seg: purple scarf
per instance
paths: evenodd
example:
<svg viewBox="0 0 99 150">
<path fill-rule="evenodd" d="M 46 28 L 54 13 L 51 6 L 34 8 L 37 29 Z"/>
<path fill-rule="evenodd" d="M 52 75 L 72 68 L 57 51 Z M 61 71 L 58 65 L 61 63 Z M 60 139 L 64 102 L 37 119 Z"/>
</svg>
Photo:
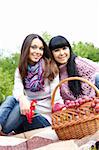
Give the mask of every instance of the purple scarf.
<svg viewBox="0 0 99 150">
<path fill-rule="evenodd" d="M 27 71 L 28 70 L 27 78 L 26 76 L 24 80 L 25 85 L 25 89 L 27 89 L 33 92 L 39 91 L 43 89 L 44 87 L 43 71 L 42 65 L 43 61 L 42 63 L 43 60 L 41 59 L 39 62 L 34 65 L 30 65 L 29 63 L 28 67 Z"/>
</svg>

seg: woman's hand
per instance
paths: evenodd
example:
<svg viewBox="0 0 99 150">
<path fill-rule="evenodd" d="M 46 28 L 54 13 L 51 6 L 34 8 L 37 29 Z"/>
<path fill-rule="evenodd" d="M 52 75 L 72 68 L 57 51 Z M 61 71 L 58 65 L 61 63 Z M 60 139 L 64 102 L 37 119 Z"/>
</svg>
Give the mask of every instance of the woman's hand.
<svg viewBox="0 0 99 150">
<path fill-rule="evenodd" d="M 30 101 L 25 97 L 27 96 L 21 96 L 19 102 L 20 107 L 20 111 L 22 115 L 26 115 L 26 113 L 29 113 L 30 109 Z"/>
</svg>

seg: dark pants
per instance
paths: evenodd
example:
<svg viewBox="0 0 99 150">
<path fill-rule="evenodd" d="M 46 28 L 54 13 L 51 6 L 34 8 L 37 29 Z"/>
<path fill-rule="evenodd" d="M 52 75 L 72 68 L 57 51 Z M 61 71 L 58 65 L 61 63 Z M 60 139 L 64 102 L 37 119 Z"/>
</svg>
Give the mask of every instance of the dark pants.
<svg viewBox="0 0 99 150">
<path fill-rule="evenodd" d="M 41 128 L 43 128 L 51 125 L 47 120 L 47 119 L 40 115 L 38 116 L 37 116 L 32 119 L 32 123 L 28 123 L 27 119 L 26 118 L 25 116 L 24 121 L 15 131 L 17 133 L 19 133 L 31 130 Z"/>
</svg>

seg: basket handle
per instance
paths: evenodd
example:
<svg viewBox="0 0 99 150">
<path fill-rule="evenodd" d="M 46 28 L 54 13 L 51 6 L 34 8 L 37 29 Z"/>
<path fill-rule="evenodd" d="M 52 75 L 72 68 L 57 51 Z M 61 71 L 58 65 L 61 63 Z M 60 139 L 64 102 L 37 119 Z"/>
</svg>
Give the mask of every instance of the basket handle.
<svg viewBox="0 0 99 150">
<path fill-rule="evenodd" d="M 60 82 L 55 88 L 52 94 L 51 105 L 53 106 L 54 104 L 54 100 L 56 91 L 58 88 L 59 87 L 65 82 L 67 82 L 73 80 L 80 80 L 87 83 L 88 84 L 96 91 L 97 96 L 99 96 L 99 90 L 96 86 L 86 79 L 85 79 L 81 77 L 68 77 L 70 78 L 66 78 L 60 81 Z"/>
</svg>

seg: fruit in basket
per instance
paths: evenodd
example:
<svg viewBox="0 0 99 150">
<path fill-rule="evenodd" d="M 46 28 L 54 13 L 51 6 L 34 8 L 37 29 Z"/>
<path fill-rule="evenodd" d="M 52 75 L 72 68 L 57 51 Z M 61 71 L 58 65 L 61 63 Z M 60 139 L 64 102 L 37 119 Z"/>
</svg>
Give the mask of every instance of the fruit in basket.
<svg viewBox="0 0 99 150">
<path fill-rule="evenodd" d="M 84 94 L 83 99 L 86 101 L 84 102 L 89 102 L 90 101 L 94 99 L 90 97 L 89 97 L 85 95 Z"/>
<path fill-rule="evenodd" d="M 81 105 L 87 101 L 83 98 L 80 98 L 74 101 L 72 100 L 66 100 L 65 103 L 66 108 L 76 108 L 80 106 Z"/>
<path fill-rule="evenodd" d="M 65 109 L 65 105 L 60 103 L 56 103 L 56 105 L 55 103 L 52 109 L 52 112 L 54 112 L 62 110 L 64 107 Z"/>
<path fill-rule="evenodd" d="M 95 102 L 92 102 L 91 105 L 92 109 L 93 108 L 96 106 Z"/>
<path fill-rule="evenodd" d="M 79 98 L 76 100 L 75 101 L 71 100 L 65 100 L 65 104 L 66 108 L 76 108 L 83 104 L 94 100 L 94 98 L 86 96 L 82 97 L 84 98 Z M 96 99 L 96 102 L 92 103 L 92 107 L 93 109 L 96 105 L 96 103 L 99 103 L 99 99 Z M 97 107 L 98 107 L 98 106 L 97 105 Z"/>
<path fill-rule="evenodd" d="M 74 108 L 75 106 L 75 102 L 70 100 L 66 100 L 65 103 L 65 107 L 68 108 Z"/>
<path fill-rule="evenodd" d="M 99 98 L 96 97 L 92 103 L 91 102 L 91 106 L 94 110 L 95 108 L 95 110 L 98 114 L 99 110 Z"/>
<path fill-rule="evenodd" d="M 97 105 L 96 103 L 95 110 L 97 112 L 99 112 L 99 102 Z"/>
<path fill-rule="evenodd" d="M 99 98 L 95 98 L 95 103 L 98 104 L 99 102 Z"/>
</svg>

